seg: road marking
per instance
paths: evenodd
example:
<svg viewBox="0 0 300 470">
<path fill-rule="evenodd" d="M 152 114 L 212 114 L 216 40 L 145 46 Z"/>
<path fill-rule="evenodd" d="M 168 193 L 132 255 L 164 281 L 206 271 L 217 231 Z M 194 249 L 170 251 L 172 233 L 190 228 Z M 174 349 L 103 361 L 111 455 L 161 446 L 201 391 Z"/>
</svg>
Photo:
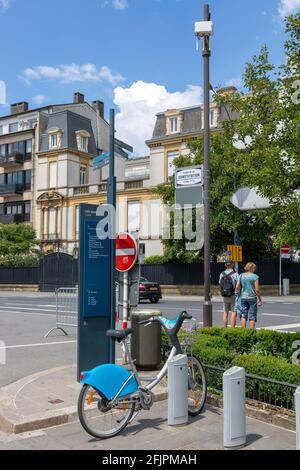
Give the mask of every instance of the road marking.
<svg viewBox="0 0 300 470">
<path fill-rule="evenodd" d="M 55 303 L 51 304 L 39 304 L 21 303 L 7 302 L 2 305 L 5 306 L 3 305 L 12 306 L 18 306 L 35 307 L 46 307 L 55 308 L 56 306 L 56 304 Z M 1 308 L 1 304 L 0 306 Z"/>
<path fill-rule="evenodd" d="M 295 315 L 284 314 L 270 313 L 260 313 L 261 316 L 269 316 L 280 317 L 284 317 L 295 318 Z"/>
<path fill-rule="evenodd" d="M 300 328 L 300 323 L 296 323 L 292 324 L 287 324 L 283 325 L 269 326 L 263 328 L 265 329 L 274 331 L 277 330 L 287 330 L 295 328 Z"/>
<path fill-rule="evenodd" d="M 28 312 L 24 312 L 18 311 L 11 312 L 6 310 L 0 310 L 0 313 L 4 313 L 7 314 L 12 313 L 14 315 L 18 314 L 27 315 L 32 315 L 45 317 L 50 316 L 53 318 L 55 312 L 51 313 L 43 313 L 45 314 L 33 312 L 32 313 Z"/>
<path fill-rule="evenodd" d="M 78 341 L 76 340 L 71 340 L 69 341 L 64 341 L 48 343 L 39 343 L 31 344 L 15 345 L 0 347 L 0 350 L 5 349 L 5 350 L 10 349 L 16 349 L 34 347 L 50 346 L 54 345 L 65 344 L 75 343 Z"/>
<path fill-rule="evenodd" d="M 22 307 L 18 307 L 17 310 L 22 310 L 37 311 L 41 312 L 41 308 L 32 308 Z M 16 307 L 2 306 L 0 306 L 1 309 L 16 310 Z M 44 309 L 44 311 L 49 312 L 55 312 L 56 310 L 55 306 L 53 309 Z"/>
</svg>

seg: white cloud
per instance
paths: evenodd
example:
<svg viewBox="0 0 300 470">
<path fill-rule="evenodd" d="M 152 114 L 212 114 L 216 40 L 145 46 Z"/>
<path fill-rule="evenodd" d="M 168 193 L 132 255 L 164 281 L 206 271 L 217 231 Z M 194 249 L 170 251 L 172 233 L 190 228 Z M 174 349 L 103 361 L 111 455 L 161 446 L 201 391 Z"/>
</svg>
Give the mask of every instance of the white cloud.
<svg viewBox="0 0 300 470">
<path fill-rule="evenodd" d="M 11 1 L 12 0 L 0 0 L 0 11 L 3 11 L 9 8 Z"/>
<path fill-rule="evenodd" d="M 32 98 L 32 102 L 37 105 L 40 105 L 45 101 L 46 97 L 45 95 L 37 95 Z"/>
<path fill-rule="evenodd" d="M 237 88 L 237 89 L 241 87 L 242 83 L 242 81 L 240 77 L 236 77 L 231 79 L 226 82 L 226 86 L 233 86 Z"/>
<path fill-rule="evenodd" d="M 120 86 L 114 90 L 114 103 L 119 107 L 119 111 L 116 116 L 116 122 L 118 133 L 118 137 L 133 146 L 135 151 L 141 154 L 145 155 L 149 153 L 149 149 L 145 144 L 145 140 L 151 139 L 153 131 L 157 113 L 170 109 L 187 107 L 200 104 L 202 97 L 202 88 L 197 86 L 188 85 L 185 91 L 181 92 L 169 92 L 165 86 L 152 83 L 146 83 L 142 81 L 136 81 L 128 89 Z"/>
<path fill-rule="evenodd" d="M 112 4 L 113 8 L 119 10 L 123 10 L 129 7 L 129 4 L 127 0 L 113 0 Z"/>
<path fill-rule="evenodd" d="M 289 14 L 296 12 L 299 8 L 300 10 L 300 0 L 281 0 L 278 9 L 279 15 L 283 18 Z"/>
<path fill-rule="evenodd" d="M 19 78 L 23 79 L 29 85 L 33 80 L 50 79 L 57 80 L 61 82 L 68 83 L 77 81 L 84 82 L 101 82 L 105 81 L 115 86 L 125 79 L 120 73 L 113 74 L 109 67 L 104 66 L 99 69 L 93 64 L 87 64 L 79 65 L 74 63 L 67 65 L 60 65 L 56 67 L 43 65 L 25 69 Z"/>
</svg>

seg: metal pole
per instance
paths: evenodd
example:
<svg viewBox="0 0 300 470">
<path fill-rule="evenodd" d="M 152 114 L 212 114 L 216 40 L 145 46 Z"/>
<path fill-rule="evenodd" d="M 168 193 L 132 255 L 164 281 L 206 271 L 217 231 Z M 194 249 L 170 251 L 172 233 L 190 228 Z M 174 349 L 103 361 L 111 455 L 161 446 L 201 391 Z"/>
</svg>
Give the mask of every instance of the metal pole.
<svg viewBox="0 0 300 470">
<path fill-rule="evenodd" d="M 279 296 L 282 296 L 282 259 L 281 248 L 280 246 L 279 261 Z"/>
<path fill-rule="evenodd" d="M 115 308 L 116 304 L 115 291 L 115 247 L 116 225 L 116 188 L 115 165 L 115 110 L 111 108 L 110 113 L 110 134 L 109 165 L 109 169 L 108 188 L 107 201 L 111 208 L 113 216 L 112 217 L 113 231 L 114 237 L 110 239 L 110 278 L 111 276 L 110 285 L 110 297 L 111 295 L 110 304 L 110 326 L 113 330 L 115 327 Z M 111 340 L 110 345 L 110 359 L 111 363 L 115 363 L 115 349 L 113 346 L 114 343 Z"/>
<path fill-rule="evenodd" d="M 204 290 L 205 294 L 203 308 L 203 323 L 204 327 L 208 327 L 212 326 L 212 313 L 211 290 L 211 244 L 210 221 L 210 69 L 210 57 L 211 53 L 210 48 L 210 36 L 203 36 L 203 49 L 202 53 L 203 57 L 204 73 Z M 210 21 L 210 16 L 209 5 L 204 5 L 204 21 Z"/>
<path fill-rule="evenodd" d="M 300 450 L 300 387 L 298 387 L 295 393 L 295 401 L 296 419 L 296 450 Z"/>
<path fill-rule="evenodd" d="M 129 303 L 129 275 L 128 271 L 124 273 L 124 279 L 123 300 L 123 319 L 122 328 L 125 329 L 127 328 L 128 317 Z"/>
</svg>

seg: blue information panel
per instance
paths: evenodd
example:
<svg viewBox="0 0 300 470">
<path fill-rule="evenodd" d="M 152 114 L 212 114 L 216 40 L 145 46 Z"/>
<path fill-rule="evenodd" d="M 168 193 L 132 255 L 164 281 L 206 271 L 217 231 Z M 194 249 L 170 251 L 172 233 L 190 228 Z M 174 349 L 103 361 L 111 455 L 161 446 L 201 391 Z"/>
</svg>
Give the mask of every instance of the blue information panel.
<svg viewBox="0 0 300 470">
<path fill-rule="evenodd" d="M 109 238 L 102 240 L 99 239 L 96 232 L 97 226 L 101 219 L 97 214 L 98 206 L 82 204 L 79 211 L 80 222 L 79 233 L 79 284 L 78 288 L 79 296 L 79 302 L 78 347 L 77 351 L 78 357 L 78 377 L 83 370 L 90 370 L 98 365 L 111 361 L 111 348 L 110 339 L 106 336 L 106 332 L 111 326 L 111 313 L 110 304 L 111 300 L 110 289 L 111 282 L 110 263 L 111 250 Z"/>
<path fill-rule="evenodd" d="M 80 232 L 81 236 L 79 250 L 81 270 L 80 268 L 81 282 L 80 284 L 82 300 L 82 316 L 85 318 L 89 317 L 110 316 L 110 299 L 108 294 L 110 290 L 110 279 L 109 275 L 110 267 L 110 250 L 109 239 L 101 240 L 98 237 L 96 232 L 97 226 L 100 220 L 95 213 L 95 207 L 91 206 L 81 205 L 81 228 Z"/>
</svg>

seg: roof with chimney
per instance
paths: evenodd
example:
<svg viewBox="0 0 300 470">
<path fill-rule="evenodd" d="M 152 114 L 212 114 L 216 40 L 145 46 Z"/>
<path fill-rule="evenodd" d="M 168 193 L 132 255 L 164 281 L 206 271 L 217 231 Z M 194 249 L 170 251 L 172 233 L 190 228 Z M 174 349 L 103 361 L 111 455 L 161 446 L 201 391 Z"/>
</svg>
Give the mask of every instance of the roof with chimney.
<svg viewBox="0 0 300 470">
<path fill-rule="evenodd" d="M 97 148 L 96 144 L 90 119 L 75 113 L 69 110 L 64 110 L 62 111 L 56 112 L 49 114 L 44 114 L 41 132 L 40 152 L 45 152 L 49 150 L 49 138 L 48 132 L 52 129 L 59 129 L 62 134 L 62 139 L 60 149 L 70 149 L 78 152 L 78 148 L 76 136 L 76 131 L 87 131 L 90 135 L 88 145 L 88 153 L 95 156 L 97 155 Z"/>
</svg>

